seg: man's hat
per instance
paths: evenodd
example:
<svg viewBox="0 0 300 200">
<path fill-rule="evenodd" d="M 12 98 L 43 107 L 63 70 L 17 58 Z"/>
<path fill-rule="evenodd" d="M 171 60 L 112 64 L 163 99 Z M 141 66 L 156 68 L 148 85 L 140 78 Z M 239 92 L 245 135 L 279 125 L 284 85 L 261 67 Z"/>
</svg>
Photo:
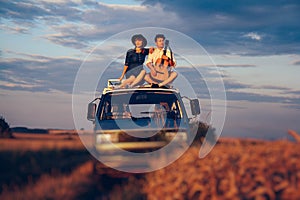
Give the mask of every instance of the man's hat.
<svg viewBox="0 0 300 200">
<path fill-rule="evenodd" d="M 143 45 L 141 46 L 145 47 L 147 45 L 147 41 L 145 37 L 141 34 L 135 34 L 137 35 L 133 35 L 131 39 L 132 42 L 135 46 L 135 40 L 138 39 L 142 40 Z"/>
</svg>

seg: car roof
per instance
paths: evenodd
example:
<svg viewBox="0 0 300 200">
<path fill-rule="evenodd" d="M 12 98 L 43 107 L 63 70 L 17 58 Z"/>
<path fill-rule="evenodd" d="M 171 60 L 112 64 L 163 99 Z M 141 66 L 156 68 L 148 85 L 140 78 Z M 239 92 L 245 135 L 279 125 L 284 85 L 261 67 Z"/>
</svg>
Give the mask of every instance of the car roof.
<svg viewBox="0 0 300 200">
<path fill-rule="evenodd" d="M 146 85 L 147 86 L 143 86 L 131 88 L 125 88 L 115 89 L 111 87 L 104 88 L 103 93 L 103 94 L 114 93 L 121 93 L 128 92 L 128 93 L 140 91 L 149 91 L 158 92 L 156 91 L 164 92 L 179 93 L 179 90 L 174 88 L 155 88 L 149 87 Z"/>
</svg>

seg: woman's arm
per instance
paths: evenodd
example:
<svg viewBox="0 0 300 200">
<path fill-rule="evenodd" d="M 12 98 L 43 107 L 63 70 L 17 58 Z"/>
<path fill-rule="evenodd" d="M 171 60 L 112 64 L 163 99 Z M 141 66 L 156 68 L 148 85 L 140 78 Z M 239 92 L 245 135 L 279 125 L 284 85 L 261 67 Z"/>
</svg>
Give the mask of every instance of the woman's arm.
<svg viewBox="0 0 300 200">
<path fill-rule="evenodd" d="M 154 47 L 149 47 L 151 48 L 144 48 L 146 55 L 151 54 L 153 53 L 154 49 Z"/>
<path fill-rule="evenodd" d="M 124 67 L 121 77 L 119 78 L 120 82 L 124 77 L 125 74 L 127 70 L 129 65 L 130 60 L 129 56 L 130 58 L 130 53 L 132 50 L 131 49 L 127 51 L 125 61 Z"/>
<path fill-rule="evenodd" d="M 123 79 L 128 67 L 127 65 L 124 65 L 124 67 L 121 77 L 118 79 L 121 81 Z"/>
</svg>

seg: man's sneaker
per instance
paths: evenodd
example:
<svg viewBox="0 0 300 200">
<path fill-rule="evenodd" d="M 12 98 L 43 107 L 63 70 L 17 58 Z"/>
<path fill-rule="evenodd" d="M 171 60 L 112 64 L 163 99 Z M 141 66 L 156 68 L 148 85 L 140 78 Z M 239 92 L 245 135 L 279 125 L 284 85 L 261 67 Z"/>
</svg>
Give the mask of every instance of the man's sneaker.
<svg viewBox="0 0 300 200">
<path fill-rule="evenodd" d="M 159 88 L 159 85 L 154 83 L 152 83 L 151 86 L 151 88 Z"/>
</svg>

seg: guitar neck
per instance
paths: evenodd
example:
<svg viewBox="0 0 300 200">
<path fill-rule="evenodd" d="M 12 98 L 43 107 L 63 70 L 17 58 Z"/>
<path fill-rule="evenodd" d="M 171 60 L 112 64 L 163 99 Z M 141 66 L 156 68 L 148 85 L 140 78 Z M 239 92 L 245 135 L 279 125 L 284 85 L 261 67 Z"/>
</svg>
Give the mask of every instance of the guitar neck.
<svg viewBox="0 0 300 200">
<path fill-rule="evenodd" d="M 165 41 L 164 50 L 164 55 L 168 54 L 167 53 L 167 49 L 169 48 L 169 40 L 167 40 Z"/>
</svg>

